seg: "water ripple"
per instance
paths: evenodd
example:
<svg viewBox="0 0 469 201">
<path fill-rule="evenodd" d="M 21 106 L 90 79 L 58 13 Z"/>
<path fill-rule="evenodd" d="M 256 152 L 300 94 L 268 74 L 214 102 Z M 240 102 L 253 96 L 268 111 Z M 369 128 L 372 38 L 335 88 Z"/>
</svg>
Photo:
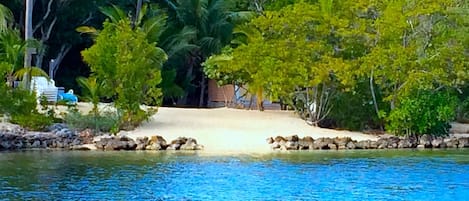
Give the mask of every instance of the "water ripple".
<svg viewBox="0 0 469 201">
<path fill-rule="evenodd" d="M 291 152 L 260 155 L 207 156 L 192 153 L 112 152 L 24 152 L 4 153 L 0 154 L 0 200 L 466 200 L 469 189 L 469 164 L 467 160 L 469 151 L 446 150 L 448 151 L 394 151 L 378 152 L 374 151 L 352 152 Z"/>
</svg>

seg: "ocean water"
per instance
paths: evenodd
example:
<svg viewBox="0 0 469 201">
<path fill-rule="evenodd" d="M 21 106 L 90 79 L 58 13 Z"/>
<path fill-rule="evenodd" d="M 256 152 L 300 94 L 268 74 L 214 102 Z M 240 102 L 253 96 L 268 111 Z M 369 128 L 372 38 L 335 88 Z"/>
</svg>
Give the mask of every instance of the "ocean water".
<svg viewBox="0 0 469 201">
<path fill-rule="evenodd" d="M 469 200 L 469 150 L 382 150 L 279 152 L 264 154 L 209 154 L 202 152 L 89 152 L 45 151 L 0 152 L 0 200 Z"/>
</svg>

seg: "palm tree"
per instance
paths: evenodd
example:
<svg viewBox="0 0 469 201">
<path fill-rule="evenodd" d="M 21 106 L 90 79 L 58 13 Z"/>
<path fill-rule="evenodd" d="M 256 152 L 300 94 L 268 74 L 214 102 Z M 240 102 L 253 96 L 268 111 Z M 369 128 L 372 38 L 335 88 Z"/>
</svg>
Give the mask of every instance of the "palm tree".
<svg viewBox="0 0 469 201">
<path fill-rule="evenodd" d="M 15 80 L 20 79 L 25 79 L 30 80 L 32 76 L 43 76 L 47 77 L 47 75 L 42 69 L 35 67 L 23 67 L 23 61 L 26 44 L 31 44 L 32 47 L 38 44 L 32 40 L 27 42 L 22 39 L 18 30 L 12 29 L 7 29 L 0 33 L 0 69 L 2 69 L 2 76 L 6 76 L 7 85 L 12 87 Z M 24 77 L 24 75 L 28 75 Z"/>
<path fill-rule="evenodd" d="M 205 89 L 207 85 L 205 76 L 202 70 L 201 63 L 211 55 L 220 53 L 223 47 L 231 42 L 235 18 L 243 17 L 251 14 L 247 12 L 230 12 L 223 0 L 173 0 L 175 1 L 165 0 L 170 11 L 169 23 L 167 31 L 163 36 L 162 45 L 170 57 L 165 67 L 170 69 L 174 68 L 178 69 L 179 77 L 183 77 L 180 83 L 185 89 L 185 95 L 179 100 L 179 104 L 198 103 L 199 107 L 204 104 Z M 199 100 L 194 99 L 190 100 L 187 97 L 192 95 L 196 98 L 198 96 Z M 195 94 L 197 87 L 201 93 L 198 95 Z"/>
<path fill-rule="evenodd" d="M 0 4 L 0 32 L 3 32 L 10 28 L 11 24 L 14 20 L 13 15 L 10 9 L 5 6 L 2 4 Z"/>
</svg>

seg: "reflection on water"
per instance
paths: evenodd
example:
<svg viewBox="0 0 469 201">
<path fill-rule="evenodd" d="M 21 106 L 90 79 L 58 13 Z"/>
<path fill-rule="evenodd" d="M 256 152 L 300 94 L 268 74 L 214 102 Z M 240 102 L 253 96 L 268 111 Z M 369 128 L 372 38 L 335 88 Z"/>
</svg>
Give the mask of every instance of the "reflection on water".
<svg viewBox="0 0 469 201">
<path fill-rule="evenodd" d="M 422 151 L 396 150 L 374 151 L 322 151 L 300 152 L 276 152 L 268 154 L 254 154 L 220 155 L 190 152 L 66 152 L 54 151 L 6 152 L 0 153 L 0 199 L 13 200 L 466 200 L 469 193 L 469 150 L 428 150 Z"/>
</svg>

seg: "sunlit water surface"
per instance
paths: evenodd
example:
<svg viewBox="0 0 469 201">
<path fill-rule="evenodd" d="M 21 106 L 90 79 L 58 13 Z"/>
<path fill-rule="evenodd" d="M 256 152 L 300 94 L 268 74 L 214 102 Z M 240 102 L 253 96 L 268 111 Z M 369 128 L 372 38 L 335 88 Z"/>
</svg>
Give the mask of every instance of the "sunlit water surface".
<svg viewBox="0 0 469 201">
<path fill-rule="evenodd" d="M 376 151 L 325 151 L 303 152 L 278 152 L 267 154 L 249 154 L 221 155 L 200 153 L 168 152 L 73 152 L 47 151 L 0 152 L 0 200 L 469 200 L 469 150 L 436 150 L 414 151 L 410 150 Z"/>
</svg>

